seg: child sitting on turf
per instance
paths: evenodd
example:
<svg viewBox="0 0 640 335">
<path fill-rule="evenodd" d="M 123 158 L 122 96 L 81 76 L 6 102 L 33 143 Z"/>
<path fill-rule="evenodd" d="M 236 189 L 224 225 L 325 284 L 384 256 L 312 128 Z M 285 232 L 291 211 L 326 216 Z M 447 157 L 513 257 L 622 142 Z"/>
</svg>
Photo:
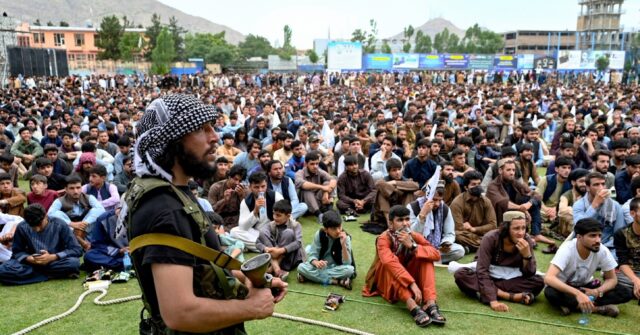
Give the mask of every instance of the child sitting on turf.
<svg viewBox="0 0 640 335">
<path fill-rule="evenodd" d="M 27 196 L 28 204 L 32 204 L 37 203 L 41 205 L 48 211 L 53 202 L 58 198 L 58 192 L 54 190 L 48 189 L 48 182 L 47 177 L 39 174 L 34 174 L 30 179 L 30 186 L 31 192 L 29 192 Z"/>
<path fill-rule="evenodd" d="M 220 215 L 214 212 L 205 212 L 211 225 L 211 227 L 205 236 L 208 246 L 220 251 L 223 251 L 240 262 L 244 261 L 243 251 L 244 249 L 244 244 L 243 242 L 232 237 L 225 230 L 223 226 L 224 220 Z M 215 237 L 217 234 L 217 242 Z"/>
<path fill-rule="evenodd" d="M 292 209 L 290 202 L 287 200 L 278 200 L 273 207 L 273 221 L 261 228 L 260 234 L 256 244 L 257 249 L 262 252 L 271 254 L 271 267 L 270 272 L 275 276 L 281 278 L 284 282 L 288 277 L 289 271 L 296 268 L 304 259 L 304 251 L 302 247 L 302 232 L 301 225 L 291 217 Z"/>
<path fill-rule="evenodd" d="M 351 246 L 351 238 L 346 232 L 342 230 L 342 222 L 340 216 L 337 212 L 331 210 L 324 213 L 322 219 L 323 227 L 315 235 L 312 244 L 306 247 L 308 257 L 307 261 L 298 266 L 298 281 L 302 283 L 308 280 L 314 282 L 326 284 L 338 285 L 350 290 L 352 289 L 351 279 L 355 277 L 355 264 L 352 253 Z"/>
</svg>

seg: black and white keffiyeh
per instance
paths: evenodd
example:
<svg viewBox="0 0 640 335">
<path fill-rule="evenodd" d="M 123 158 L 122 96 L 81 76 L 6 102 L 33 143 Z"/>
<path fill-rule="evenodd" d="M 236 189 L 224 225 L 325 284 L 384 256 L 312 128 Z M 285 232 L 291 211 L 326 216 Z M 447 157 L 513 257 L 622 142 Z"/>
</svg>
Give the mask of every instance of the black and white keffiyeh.
<svg viewBox="0 0 640 335">
<path fill-rule="evenodd" d="M 146 175 L 157 176 L 172 182 L 171 173 L 163 170 L 155 161 L 165 153 L 168 144 L 184 136 L 201 128 L 204 124 L 214 121 L 217 117 L 214 107 L 210 105 L 206 105 L 194 96 L 181 94 L 173 94 L 156 99 L 149 104 L 137 125 L 137 132 L 139 136 L 134 149 L 134 162 L 136 174 L 141 177 Z"/>
</svg>

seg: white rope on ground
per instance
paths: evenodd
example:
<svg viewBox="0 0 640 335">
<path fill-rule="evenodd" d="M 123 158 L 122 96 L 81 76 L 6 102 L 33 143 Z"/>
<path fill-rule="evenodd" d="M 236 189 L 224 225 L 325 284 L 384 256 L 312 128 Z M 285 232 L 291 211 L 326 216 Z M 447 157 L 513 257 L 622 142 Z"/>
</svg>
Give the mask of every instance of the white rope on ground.
<svg viewBox="0 0 640 335">
<path fill-rule="evenodd" d="M 371 333 L 370 333 L 338 325 L 320 321 L 311 319 L 277 313 L 273 313 L 273 317 L 294 321 L 299 322 L 320 326 L 337 330 L 347 333 L 355 334 L 360 335 L 376 335 Z"/>
<path fill-rule="evenodd" d="M 78 298 L 75 304 L 68 310 L 60 314 L 44 320 L 12 334 L 13 335 L 23 335 L 43 326 L 61 319 L 70 315 L 78 309 L 87 295 L 96 292 L 100 292 L 100 294 L 93 300 L 94 304 L 103 306 L 108 305 L 122 303 L 141 299 L 141 295 L 131 296 L 104 301 L 100 301 L 108 292 L 106 288 L 97 288 L 83 292 Z M 375 335 L 373 334 L 325 322 L 277 313 L 273 313 L 273 317 L 320 326 L 348 333 L 360 335 Z"/>
</svg>

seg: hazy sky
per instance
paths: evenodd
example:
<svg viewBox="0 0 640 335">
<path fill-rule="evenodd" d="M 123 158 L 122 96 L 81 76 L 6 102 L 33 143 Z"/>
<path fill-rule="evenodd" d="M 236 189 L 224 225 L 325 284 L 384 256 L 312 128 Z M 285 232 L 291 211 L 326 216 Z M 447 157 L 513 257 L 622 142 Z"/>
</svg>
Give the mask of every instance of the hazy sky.
<svg viewBox="0 0 640 335">
<path fill-rule="evenodd" d="M 350 38 L 352 31 L 358 28 L 368 28 L 371 17 L 377 21 L 380 38 L 389 37 L 400 32 L 408 25 L 419 26 L 431 18 L 442 17 L 464 30 L 475 23 L 497 32 L 520 29 L 575 30 L 577 16 L 579 9 L 578 0 L 455 0 L 449 1 L 437 0 L 395 0 L 391 1 L 369 0 L 329 0 L 319 1 L 297 0 L 235 0 L 230 1 L 182 0 L 158 0 L 163 3 L 189 14 L 202 17 L 216 23 L 225 25 L 246 35 L 251 33 L 266 37 L 272 44 L 277 40 L 281 45 L 283 41 L 283 26 L 288 23 L 293 32 L 293 45 L 300 49 L 312 48 L 314 38 L 326 38 L 330 28 L 331 38 Z M 623 5 L 622 23 L 627 31 L 633 28 L 640 30 L 640 0 L 626 0 Z"/>
</svg>

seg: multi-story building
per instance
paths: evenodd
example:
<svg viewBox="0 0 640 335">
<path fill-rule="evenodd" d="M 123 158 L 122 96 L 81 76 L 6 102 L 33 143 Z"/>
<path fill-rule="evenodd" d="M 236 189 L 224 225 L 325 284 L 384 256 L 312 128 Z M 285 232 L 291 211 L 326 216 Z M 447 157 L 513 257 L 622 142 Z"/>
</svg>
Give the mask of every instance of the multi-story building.
<svg viewBox="0 0 640 335">
<path fill-rule="evenodd" d="M 622 39 L 620 20 L 623 13 L 622 6 L 624 0 L 577 0 L 580 7 L 577 22 L 577 30 L 579 34 L 579 48 L 584 50 L 588 49 L 601 50 L 619 50 L 623 44 Z"/>
<path fill-rule="evenodd" d="M 504 54 L 511 54 L 523 53 L 532 54 L 546 54 L 551 55 L 558 50 L 572 50 L 576 49 L 577 39 L 575 31 L 559 31 L 537 30 L 518 30 L 503 33 L 504 45 Z"/>
<path fill-rule="evenodd" d="M 48 48 L 63 49 L 67 51 L 68 63 L 70 68 L 82 69 L 95 67 L 95 63 L 100 49 L 96 45 L 96 41 L 98 34 L 97 28 L 92 27 L 72 27 L 50 26 L 35 26 L 28 23 L 21 23 L 17 28 L 18 33 L 17 40 L 18 46 L 37 48 Z M 140 38 L 144 38 L 145 29 L 141 28 L 127 28 L 124 32 L 132 32 L 140 34 Z"/>
</svg>

